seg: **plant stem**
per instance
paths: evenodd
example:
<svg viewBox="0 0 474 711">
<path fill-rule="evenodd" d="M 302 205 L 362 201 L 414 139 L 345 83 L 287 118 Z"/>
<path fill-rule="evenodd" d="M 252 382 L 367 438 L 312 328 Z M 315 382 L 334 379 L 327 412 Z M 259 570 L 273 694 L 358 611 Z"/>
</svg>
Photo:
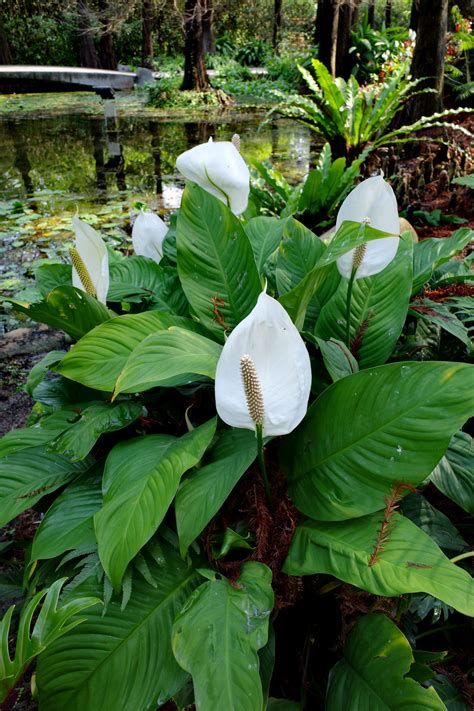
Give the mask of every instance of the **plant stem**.
<svg viewBox="0 0 474 711">
<path fill-rule="evenodd" d="M 456 563 L 464 559 L 474 556 L 474 551 L 469 551 L 462 554 L 460 554 L 450 559 L 451 562 Z"/>
<path fill-rule="evenodd" d="M 263 441 L 263 428 L 262 424 L 256 424 L 257 450 L 258 462 L 262 477 L 265 493 L 270 511 L 273 512 L 274 510 L 270 487 L 265 464 Z"/>
<path fill-rule="evenodd" d="M 348 285 L 346 305 L 346 336 L 345 340 L 348 348 L 350 351 L 350 323 L 351 305 L 353 284 L 354 282 L 357 270 L 357 267 L 352 269 L 352 270 Z"/>
<path fill-rule="evenodd" d="M 449 631 L 455 629 L 461 628 L 464 626 L 461 624 L 454 624 L 450 625 L 445 625 L 441 627 L 425 631 L 415 636 L 415 638 L 417 641 L 421 639 L 441 632 Z"/>
</svg>

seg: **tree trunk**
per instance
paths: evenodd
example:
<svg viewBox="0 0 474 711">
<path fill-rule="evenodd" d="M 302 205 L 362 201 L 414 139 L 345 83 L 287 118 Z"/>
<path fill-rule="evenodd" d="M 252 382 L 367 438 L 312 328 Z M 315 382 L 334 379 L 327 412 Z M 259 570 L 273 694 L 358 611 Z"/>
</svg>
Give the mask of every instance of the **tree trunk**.
<svg viewBox="0 0 474 711">
<path fill-rule="evenodd" d="M 282 0 L 274 0 L 273 30 L 272 37 L 272 46 L 277 53 L 281 39 L 282 21 Z"/>
<path fill-rule="evenodd" d="M 93 37 L 93 32 L 90 21 L 90 13 L 87 4 L 87 0 L 77 0 L 77 10 L 79 41 L 79 63 L 81 67 L 94 68 L 92 69 L 100 68 L 100 65 Z"/>
<path fill-rule="evenodd" d="M 5 31 L 1 15 L 0 16 L 0 65 L 12 65 L 12 58 L 9 44 L 6 32 Z"/>
<path fill-rule="evenodd" d="M 98 4 L 100 16 L 101 34 L 99 45 L 99 56 L 102 69 L 116 70 L 117 66 L 117 62 L 114 45 L 113 37 L 110 25 L 110 19 L 108 15 L 108 0 L 99 0 Z"/>
<path fill-rule="evenodd" d="M 320 60 L 335 77 L 336 69 L 337 40 L 338 32 L 339 10 L 340 0 L 323 0 L 318 4 L 317 25 L 317 29 L 316 33 L 319 38 L 319 52 L 318 56 Z"/>
<path fill-rule="evenodd" d="M 372 28 L 374 27 L 375 9 L 375 0 L 369 0 L 368 5 L 368 16 L 367 14 L 368 23 Z"/>
<path fill-rule="evenodd" d="M 410 16 L 409 28 L 412 30 L 417 31 L 419 14 L 419 0 L 412 0 Z"/>
<path fill-rule="evenodd" d="M 142 66 L 153 70 L 153 57 L 154 53 L 153 42 L 153 35 L 152 31 L 153 27 L 153 9 L 152 0 L 142 0 L 142 55 L 141 60 Z"/>
<path fill-rule="evenodd" d="M 343 0 L 339 9 L 339 17 L 337 33 L 337 50 L 336 59 L 335 76 L 341 76 L 347 79 L 351 73 L 352 65 L 352 59 L 349 50 L 351 46 L 351 31 L 357 19 L 358 11 L 360 0 Z"/>
<path fill-rule="evenodd" d="M 202 39 L 202 16 L 200 0 L 185 0 L 184 21 L 185 43 L 185 50 L 184 75 L 181 90 L 193 90 L 204 91 L 209 89 L 210 85 L 205 66 Z"/>
<path fill-rule="evenodd" d="M 385 13 L 385 27 L 387 28 L 391 26 L 392 18 L 392 0 L 386 0 Z"/>
<path fill-rule="evenodd" d="M 211 54 L 215 53 L 215 43 L 213 27 L 213 17 L 214 15 L 213 0 L 201 0 L 202 6 L 201 24 L 202 26 L 202 40 L 203 50 L 205 54 Z"/>
<path fill-rule="evenodd" d="M 434 88 L 436 93 L 421 94 L 413 98 L 408 111 L 410 120 L 414 121 L 438 111 L 442 110 L 443 100 L 444 67 L 445 57 L 448 10 L 448 0 L 419 0 L 419 15 L 416 44 L 411 67 L 411 74 L 414 79 L 427 78 L 418 87 Z"/>
</svg>

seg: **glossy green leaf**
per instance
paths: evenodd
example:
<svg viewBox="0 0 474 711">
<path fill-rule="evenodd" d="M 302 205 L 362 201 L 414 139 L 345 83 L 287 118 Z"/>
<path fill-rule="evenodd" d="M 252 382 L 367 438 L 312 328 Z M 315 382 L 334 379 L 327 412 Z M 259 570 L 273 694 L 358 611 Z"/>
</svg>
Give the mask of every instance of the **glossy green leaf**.
<svg viewBox="0 0 474 711">
<path fill-rule="evenodd" d="M 70 286 L 72 283 L 72 264 L 54 263 L 43 263 L 35 270 L 35 279 L 37 287 L 43 296 L 45 296 L 54 289 L 59 286 Z"/>
<path fill-rule="evenodd" d="M 445 552 L 450 552 L 451 557 L 456 553 L 468 550 L 468 546 L 458 530 L 446 515 L 434 507 L 419 493 L 411 493 L 400 503 L 400 509 L 402 513 L 420 528 Z"/>
<path fill-rule="evenodd" d="M 110 266 L 110 283 L 107 300 L 113 302 L 117 301 L 138 302 L 145 298 L 151 300 L 160 310 L 171 311 L 168 304 L 168 282 L 166 273 L 163 267 L 151 259 L 141 256 L 132 256 Z"/>
<path fill-rule="evenodd" d="M 95 528 L 101 562 L 114 588 L 118 590 L 127 565 L 151 537 L 162 521 L 177 491 L 182 474 L 198 463 L 213 437 L 216 425 L 215 418 L 179 438 L 166 435 L 151 435 L 117 444 L 107 458 L 103 480 L 104 505 L 95 516 Z"/>
<path fill-rule="evenodd" d="M 334 666 L 330 673 L 325 707 L 327 711 L 403 711 L 446 711 L 446 707 L 433 688 L 426 689 L 412 679 L 405 676 L 414 660 L 413 654 L 408 640 L 393 622 L 384 615 L 375 613 L 362 617 L 349 635 L 344 651 L 344 658 Z"/>
<path fill-rule="evenodd" d="M 91 463 L 87 459 L 79 463 L 73 463 L 63 456 L 46 452 L 44 446 L 27 448 L 10 454 L 0 459 L 0 526 L 3 526 L 26 509 L 31 507 L 46 494 L 51 493 L 88 469 Z"/>
<path fill-rule="evenodd" d="M 474 515 L 474 442 L 468 434 L 461 431 L 454 435 L 444 455 L 430 476 L 430 480 L 440 491 L 470 514 Z"/>
<path fill-rule="evenodd" d="M 49 325 L 64 331 L 77 340 L 96 326 L 111 319 L 115 314 L 108 309 L 105 305 L 83 291 L 72 286 L 61 286 L 56 288 L 47 295 L 43 301 L 34 303 L 29 306 L 11 299 L 14 309 L 25 314 L 34 321 Z"/>
<path fill-rule="evenodd" d="M 299 284 L 304 277 L 314 268 L 325 252 L 326 248 L 322 241 L 309 229 L 293 218 L 289 218 L 286 222 L 283 234 L 283 239 L 280 244 L 276 269 L 276 280 L 279 294 L 282 295 L 289 291 Z"/>
<path fill-rule="evenodd" d="M 222 336 L 224 324 L 231 329 L 248 315 L 253 308 L 262 289 L 251 245 L 239 219 L 219 200 L 193 183 L 188 183 L 184 191 L 177 222 L 178 271 L 183 288 L 191 307 L 192 312 L 206 328 Z M 220 315 L 216 317 L 216 308 Z"/>
<path fill-rule="evenodd" d="M 65 351 L 59 351 L 53 350 L 48 353 L 37 363 L 33 366 L 28 375 L 24 390 L 32 397 L 35 389 L 43 380 L 51 365 L 58 363 L 66 353 Z"/>
<path fill-rule="evenodd" d="M 339 520 L 363 515 L 384 507 L 385 498 L 394 482 L 404 482 L 416 486 L 428 476 L 445 451 L 452 436 L 474 412 L 474 366 L 461 363 L 423 362 L 392 363 L 363 371 L 337 381 L 326 390 L 310 408 L 304 420 L 295 433 L 287 437 L 283 445 L 291 498 L 303 513 L 320 520 Z"/>
<path fill-rule="evenodd" d="M 151 573 L 156 581 L 156 589 L 139 577 L 134 578 L 131 597 L 125 609 L 121 610 L 120 600 L 111 599 L 104 614 L 100 606 L 87 611 L 85 623 L 56 642 L 40 657 L 37 675 L 41 711 L 57 711 L 62 708 L 71 711 L 142 711 L 160 706 L 182 687 L 187 676 L 179 667 L 173 657 L 170 640 L 173 620 L 194 588 L 202 579 L 194 570 L 181 561 L 177 553 L 168 547 L 163 546 L 163 559 L 161 565 L 150 563 Z M 80 590 L 90 594 L 101 594 L 101 585 L 92 578 Z"/>
<path fill-rule="evenodd" d="M 429 322 L 438 326 L 458 339 L 467 346 L 469 351 L 474 351 L 474 339 L 470 335 L 467 325 L 452 312 L 449 303 L 441 304 L 427 299 L 418 300 L 410 306 L 410 314 Z"/>
<path fill-rule="evenodd" d="M 172 327 L 167 330 L 159 331 L 145 338 L 132 352 L 124 366 L 116 383 L 115 394 L 140 392 L 157 386 L 184 385 L 193 380 L 193 375 L 201 375 L 214 378 L 217 364 L 222 348 L 218 343 L 192 331 L 182 328 Z"/>
<path fill-rule="evenodd" d="M 99 477 L 89 477 L 85 480 L 80 480 L 71 484 L 55 501 L 46 513 L 42 520 L 33 540 L 31 555 L 31 560 L 46 559 L 53 558 L 70 550 L 84 546 L 93 546 L 95 542 L 93 516 L 99 509 L 102 503 L 102 495 Z"/>
<path fill-rule="evenodd" d="M 231 429 L 225 431 L 211 452 L 210 459 L 205 465 L 196 470 L 182 482 L 176 497 L 176 517 L 181 553 L 184 556 L 189 546 L 201 532 L 221 507 L 241 477 L 256 458 L 257 451 L 255 433 L 245 430 Z"/>
<path fill-rule="evenodd" d="M 316 340 L 319 347 L 327 370 L 333 381 L 333 382 L 359 371 L 358 363 L 350 351 L 344 343 L 336 339 L 330 339 L 327 341 L 317 338 Z"/>
<path fill-rule="evenodd" d="M 360 367 L 364 368 L 384 363 L 390 356 L 400 335 L 406 319 L 411 292 L 412 278 L 412 237 L 406 236 L 401 238 L 396 258 L 383 270 L 374 276 L 355 280 L 352 292 L 350 328 L 350 339 L 353 344 L 352 349 L 356 354 Z M 347 293 L 349 280 L 342 278 L 335 294 L 322 309 L 316 324 L 315 335 L 326 340 L 333 338 L 345 342 Z"/>
<path fill-rule="evenodd" d="M 470 711 L 470 706 L 467 700 L 463 689 L 458 688 L 447 675 L 438 674 L 430 684 L 439 695 L 446 707 L 447 711 Z"/>
<path fill-rule="evenodd" d="M 263 275 L 263 268 L 266 261 L 278 248 L 281 240 L 286 223 L 286 221 L 276 217 L 264 216 L 259 216 L 249 220 L 246 224 L 244 228 L 251 245 L 259 274 Z"/>
<path fill-rule="evenodd" d="M 207 711 L 211 709 L 225 709 L 229 711 L 261 711 L 263 704 L 262 686 L 259 674 L 259 661 L 258 652 L 267 642 L 269 616 L 273 605 L 273 592 L 271 586 L 271 570 L 264 565 L 256 562 L 247 562 L 242 566 L 241 573 L 235 584 L 231 585 L 227 579 L 216 579 L 204 583 L 195 591 L 181 613 L 177 616 L 173 628 L 173 651 L 178 662 L 193 678 L 197 711 Z"/>
<path fill-rule="evenodd" d="M 412 293 L 416 294 L 431 277 L 434 270 L 462 251 L 466 246 L 474 237 L 474 231 L 467 228 L 461 228 L 455 232 L 448 238 L 429 238 L 415 244 L 413 255 L 413 282 Z"/>
<path fill-rule="evenodd" d="M 22 610 L 17 635 L 14 658 L 10 658 L 9 641 L 12 634 L 10 627 L 14 606 L 9 608 L 0 623 L 0 703 L 5 702 L 10 690 L 19 682 L 29 663 L 56 640 L 82 623 L 85 618 L 76 616 L 89 607 L 97 605 L 101 601 L 96 597 L 82 597 L 78 599 L 73 599 L 59 606 L 58 601 L 61 590 L 66 578 L 54 582 L 50 587 L 37 593 Z M 34 616 L 35 622 L 31 624 Z M 38 612 L 41 603 L 41 608 Z"/>
<path fill-rule="evenodd" d="M 64 409 L 46 417 L 41 418 L 34 426 L 14 429 L 7 433 L 4 437 L 0 439 L 0 458 L 29 448 L 47 444 L 52 441 L 67 428 L 71 426 L 70 418 L 75 416 L 71 409 Z"/>
<path fill-rule="evenodd" d="M 114 390 L 115 383 L 131 352 L 148 336 L 160 330 L 175 326 L 193 329 L 193 324 L 190 320 L 157 311 L 150 311 L 145 313 L 120 316 L 96 328 L 72 348 L 55 369 L 64 376 L 89 387 L 110 392 Z"/>
<path fill-rule="evenodd" d="M 143 409 L 140 403 L 126 401 L 113 404 L 107 403 L 94 403 L 87 406 L 83 409 L 78 408 L 72 424 L 68 429 L 57 437 L 49 446 L 50 450 L 67 456 L 73 461 L 80 461 L 88 455 L 99 438 L 102 434 L 119 430 L 127 426 L 139 417 Z"/>
<path fill-rule="evenodd" d="M 303 328 L 306 312 L 313 296 L 322 287 L 329 276 L 333 276 L 333 271 L 328 269 L 340 256 L 368 241 L 390 236 L 386 233 L 375 229 L 365 224 L 349 221 L 345 221 L 332 239 L 323 255 L 314 267 L 306 275 L 299 284 L 278 299 L 288 312 L 293 321 L 299 330 Z"/>
<path fill-rule="evenodd" d="M 341 522 L 308 521 L 298 526 L 283 570 L 290 575 L 306 575 L 318 573 L 326 573 L 376 595 L 395 596 L 408 593 L 425 592 L 431 594 L 464 614 L 474 616 L 474 582 L 469 573 L 449 560 L 431 538 L 407 518 L 395 513 L 388 527 L 386 539 L 380 551 L 375 549 L 380 536 L 385 512 L 378 512 L 368 516 Z"/>
</svg>

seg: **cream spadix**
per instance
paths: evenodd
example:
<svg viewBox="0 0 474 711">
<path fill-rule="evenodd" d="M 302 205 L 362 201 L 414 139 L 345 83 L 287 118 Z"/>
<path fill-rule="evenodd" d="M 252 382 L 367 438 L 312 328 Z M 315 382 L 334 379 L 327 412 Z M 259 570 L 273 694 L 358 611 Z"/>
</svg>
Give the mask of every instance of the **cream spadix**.
<svg viewBox="0 0 474 711">
<path fill-rule="evenodd" d="M 250 185 L 249 170 L 236 145 L 238 140 L 215 142 L 211 138 L 208 143 L 198 145 L 178 156 L 176 166 L 185 178 L 194 182 L 229 206 L 233 213 L 237 215 L 243 213 L 247 207 Z"/>
<path fill-rule="evenodd" d="M 135 219 L 132 230 L 132 242 L 135 254 L 150 258 L 157 263 L 161 261 L 163 254 L 163 241 L 168 231 L 168 227 L 164 221 L 154 213 L 150 212 L 140 212 Z"/>
<path fill-rule="evenodd" d="M 351 250 L 337 259 L 337 267 L 342 276 L 350 278 L 353 268 L 357 268 L 356 279 L 372 276 L 383 270 L 394 258 L 398 250 L 400 229 L 396 198 L 391 186 L 380 176 L 365 179 L 344 199 L 337 216 L 336 231 L 345 220 L 349 220 L 367 224 L 376 229 L 392 234 L 393 236 L 370 241 L 365 244 L 363 252 L 360 248 Z"/>
<path fill-rule="evenodd" d="M 309 357 L 305 344 L 284 308 L 274 299 L 263 292 L 251 313 L 236 326 L 226 341 L 217 365 L 215 381 L 216 408 L 219 416 L 228 424 L 234 427 L 256 430 L 256 424 L 263 424 L 263 435 L 284 435 L 292 431 L 302 420 L 307 410 L 311 381 L 311 370 Z"/>
<path fill-rule="evenodd" d="M 75 246 L 71 252 L 71 258 L 73 263 L 72 276 L 72 282 L 74 286 L 94 296 L 100 301 L 105 303 L 109 286 L 109 279 L 108 256 L 106 246 L 98 232 L 88 224 L 73 216 L 72 221 L 75 234 Z"/>
</svg>

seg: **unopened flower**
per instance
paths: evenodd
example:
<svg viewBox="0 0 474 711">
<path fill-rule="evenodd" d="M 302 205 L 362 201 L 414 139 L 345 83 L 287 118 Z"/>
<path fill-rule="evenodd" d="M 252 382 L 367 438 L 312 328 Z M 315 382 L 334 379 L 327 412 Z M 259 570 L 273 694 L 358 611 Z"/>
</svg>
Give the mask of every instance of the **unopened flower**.
<svg viewBox="0 0 474 711">
<path fill-rule="evenodd" d="M 97 298 L 101 302 L 105 303 L 109 286 L 108 254 L 106 246 L 98 232 L 88 224 L 73 216 L 72 221 L 76 237 L 75 246 L 70 251 L 72 266 L 72 282 L 74 286 Z"/>
<path fill-rule="evenodd" d="M 176 166 L 185 178 L 194 182 L 229 206 L 234 214 L 241 214 L 247 208 L 250 186 L 249 170 L 236 145 L 237 141 L 234 136 L 233 142 L 214 142 L 211 137 L 208 143 L 198 145 L 177 157 Z"/>
<path fill-rule="evenodd" d="M 392 234 L 393 236 L 370 241 L 361 246 L 346 253 L 337 260 L 337 267 L 342 276 L 350 278 L 353 268 L 357 268 L 356 279 L 375 275 L 384 269 L 394 258 L 398 250 L 400 228 L 396 198 L 392 188 L 380 175 L 366 179 L 362 182 L 346 197 L 339 210 L 336 223 L 336 230 L 347 220 L 368 224 L 374 228 Z"/>
<path fill-rule="evenodd" d="M 163 241 L 168 231 L 168 227 L 163 220 L 154 213 L 150 212 L 140 212 L 134 222 L 132 230 L 132 241 L 135 254 L 147 257 L 159 263 L 163 255 Z"/>
<path fill-rule="evenodd" d="M 227 424 L 235 427 L 255 430 L 257 425 L 263 425 L 263 435 L 284 435 L 292 431 L 302 420 L 307 410 L 311 381 L 311 370 L 309 357 L 305 344 L 284 308 L 274 299 L 263 292 L 251 313 L 236 326 L 226 341 L 217 365 L 215 381 L 216 408 L 219 415 Z"/>
</svg>

